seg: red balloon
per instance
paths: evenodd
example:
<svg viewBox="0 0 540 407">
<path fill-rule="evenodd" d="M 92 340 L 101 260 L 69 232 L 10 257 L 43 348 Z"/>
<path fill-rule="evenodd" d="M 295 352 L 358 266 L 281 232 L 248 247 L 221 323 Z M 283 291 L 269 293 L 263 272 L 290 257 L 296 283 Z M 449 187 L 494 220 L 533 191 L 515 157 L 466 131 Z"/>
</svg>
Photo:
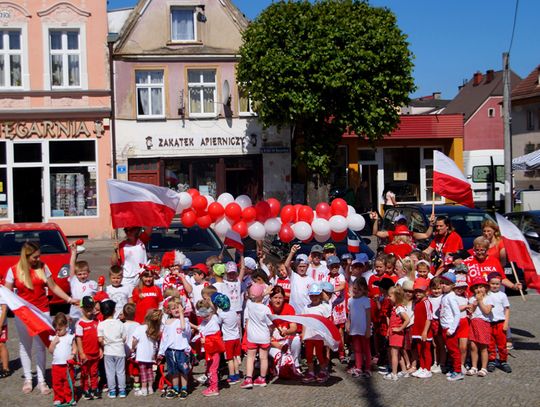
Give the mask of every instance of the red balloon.
<svg viewBox="0 0 540 407">
<path fill-rule="evenodd" d="M 331 206 L 332 215 L 340 215 L 346 217 L 347 217 L 348 213 L 348 205 L 346 201 L 340 198 L 337 198 L 332 201 Z"/>
<path fill-rule="evenodd" d="M 220 203 L 216 202 L 212 202 L 208 207 L 208 213 L 212 219 L 214 221 L 222 217 L 225 211 L 223 207 Z"/>
<path fill-rule="evenodd" d="M 192 206 L 196 211 L 200 211 L 205 210 L 208 204 L 208 203 L 207 199 L 203 196 L 199 195 L 192 198 Z"/>
<path fill-rule="evenodd" d="M 298 221 L 303 221 L 309 223 L 310 225 L 314 218 L 314 213 L 311 207 L 307 206 L 302 206 L 298 211 Z"/>
<path fill-rule="evenodd" d="M 281 219 L 283 224 L 286 224 L 294 221 L 296 215 L 294 207 L 291 205 L 286 205 L 282 208 L 281 213 Z"/>
<path fill-rule="evenodd" d="M 298 222 L 299 221 L 298 216 L 299 210 L 304 206 L 300 204 L 296 204 L 294 205 L 295 213 L 295 217 L 294 222 Z"/>
<path fill-rule="evenodd" d="M 236 202 L 232 202 L 227 205 L 225 209 L 225 216 L 233 222 L 235 222 L 239 221 L 242 215 L 242 209 L 239 204 L 236 203 Z"/>
<path fill-rule="evenodd" d="M 337 233 L 332 231 L 331 234 L 331 240 L 337 242 L 341 241 L 345 239 L 347 235 L 347 231 Z"/>
<path fill-rule="evenodd" d="M 237 222 L 232 226 L 232 230 L 233 230 L 236 232 L 243 238 L 247 237 L 248 233 L 248 227 L 246 222 L 242 220 Z"/>
<path fill-rule="evenodd" d="M 293 240 L 294 238 L 294 232 L 290 226 L 290 225 L 284 223 L 281 227 L 281 228 L 278 235 L 280 239 L 282 242 L 287 243 Z"/>
<path fill-rule="evenodd" d="M 267 201 L 260 201 L 255 205 L 256 213 L 256 218 L 258 222 L 264 223 L 271 215 L 271 208 Z"/>
<path fill-rule="evenodd" d="M 197 189 L 193 188 L 188 189 L 187 191 L 190 195 L 192 198 L 193 199 L 195 197 L 200 195 L 200 193 Z"/>
<path fill-rule="evenodd" d="M 277 199 L 273 198 L 270 198 L 266 201 L 270 207 L 271 217 L 278 217 L 280 211 L 281 205 L 279 201 Z"/>
<path fill-rule="evenodd" d="M 257 215 L 257 211 L 256 211 L 255 207 L 251 206 L 246 208 L 242 211 L 242 219 L 247 223 L 254 221 Z"/>
<path fill-rule="evenodd" d="M 330 205 L 327 204 L 329 203 L 322 202 L 318 204 L 317 204 L 315 209 L 318 217 L 321 218 L 328 220 L 331 217 L 332 213 Z"/>
<path fill-rule="evenodd" d="M 207 229 L 212 223 L 212 219 L 209 215 L 206 215 L 198 217 L 196 222 L 199 227 L 203 229 Z"/>
<path fill-rule="evenodd" d="M 184 210 L 181 216 L 181 220 L 183 225 L 186 227 L 190 227 L 194 226 L 197 220 L 197 216 L 195 212 L 191 209 L 188 209 Z"/>
</svg>

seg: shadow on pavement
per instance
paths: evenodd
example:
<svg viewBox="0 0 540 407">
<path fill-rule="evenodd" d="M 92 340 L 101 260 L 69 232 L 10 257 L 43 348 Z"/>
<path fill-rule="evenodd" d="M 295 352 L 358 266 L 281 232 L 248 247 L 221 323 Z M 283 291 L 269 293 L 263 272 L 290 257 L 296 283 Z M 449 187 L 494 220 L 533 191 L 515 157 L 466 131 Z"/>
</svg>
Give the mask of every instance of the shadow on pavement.
<svg viewBox="0 0 540 407">
<path fill-rule="evenodd" d="M 306 386 L 311 387 L 309 386 L 318 387 L 330 387 L 344 380 L 340 377 L 331 375 L 326 383 L 316 383 L 318 382 L 311 383 L 304 383 L 300 380 L 289 380 L 277 378 L 272 384 L 276 384 L 292 386 Z"/>
<path fill-rule="evenodd" d="M 382 403 L 381 396 L 377 389 L 375 388 L 374 383 L 374 378 L 372 377 L 370 378 L 365 378 L 357 379 L 357 384 L 361 391 L 360 397 L 368 401 L 370 407 L 387 407 Z"/>
<path fill-rule="evenodd" d="M 512 336 L 513 335 L 517 335 L 522 337 L 531 338 L 535 338 L 535 335 L 533 334 L 528 331 L 522 329 L 511 327 Z"/>
</svg>

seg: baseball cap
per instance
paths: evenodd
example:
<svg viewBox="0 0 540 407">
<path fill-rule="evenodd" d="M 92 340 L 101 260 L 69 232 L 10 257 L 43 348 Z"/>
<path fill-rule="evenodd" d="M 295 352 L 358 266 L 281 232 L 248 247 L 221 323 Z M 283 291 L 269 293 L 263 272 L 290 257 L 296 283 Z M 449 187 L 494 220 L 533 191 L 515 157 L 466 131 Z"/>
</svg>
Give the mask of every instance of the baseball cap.
<svg viewBox="0 0 540 407">
<path fill-rule="evenodd" d="M 456 288 L 461 287 L 468 287 L 467 278 L 466 280 L 466 275 L 461 274 L 457 274 L 459 275 L 456 275 L 456 281 L 455 286 Z"/>
<path fill-rule="evenodd" d="M 257 262 L 251 257 L 245 257 L 244 262 L 244 266 L 249 269 L 253 270 L 257 269 Z"/>
<path fill-rule="evenodd" d="M 235 262 L 231 261 L 230 261 L 226 263 L 226 272 L 229 273 L 238 272 L 238 268 Z"/>
<path fill-rule="evenodd" d="M 339 265 L 340 263 L 340 261 L 338 257 L 336 256 L 330 256 L 326 261 L 328 267 L 334 265 Z"/>
<path fill-rule="evenodd" d="M 394 230 L 394 234 L 399 235 L 410 235 L 411 233 L 407 226 L 405 225 L 400 225 L 397 225 Z"/>
<path fill-rule="evenodd" d="M 353 259 L 353 255 L 349 253 L 345 253 L 341 256 L 341 260 L 344 260 Z"/>
<path fill-rule="evenodd" d="M 334 293 L 334 288 L 333 284 L 327 281 L 320 283 L 321 290 L 328 293 Z"/>
<path fill-rule="evenodd" d="M 209 272 L 207 265 L 203 263 L 198 263 L 193 266 L 192 269 L 197 270 L 201 272 L 206 276 L 210 273 Z"/>
<path fill-rule="evenodd" d="M 336 250 L 336 246 L 332 243 L 326 243 L 325 245 L 324 243 L 323 250 L 326 251 L 334 251 Z"/>
<path fill-rule="evenodd" d="M 265 288 L 265 286 L 261 284 L 252 284 L 249 289 L 249 292 L 252 297 L 259 297 L 263 296 Z"/>
<path fill-rule="evenodd" d="M 364 253 L 359 253 L 357 254 L 356 254 L 355 258 L 352 262 L 352 265 L 357 264 L 366 264 L 370 261 L 369 260 L 368 256 Z"/>
<path fill-rule="evenodd" d="M 395 285 L 392 279 L 385 277 L 380 280 L 374 282 L 373 285 L 374 285 L 383 289 L 387 290 Z"/>
<path fill-rule="evenodd" d="M 217 292 L 213 294 L 212 293 L 211 299 L 212 303 L 218 308 L 226 312 L 230 310 L 230 301 L 229 297 L 221 293 Z"/>
<path fill-rule="evenodd" d="M 411 291 L 414 289 L 414 285 L 413 281 L 407 279 L 403 281 L 402 286 L 403 290 L 407 291 Z"/>
<path fill-rule="evenodd" d="M 320 285 L 317 283 L 312 283 L 309 288 L 308 295 L 318 295 L 322 293 L 322 289 Z"/>
<path fill-rule="evenodd" d="M 322 249 L 324 248 L 317 244 L 313 246 L 312 247 L 310 251 L 310 255 L 312 253 L 320 253 L 322 254 L 324 250 Z"/>
<path fill-rule="evenodd" d="M 296 262 L 300 264 L 302 263 L 306 264 L 310 263 L 308 261 L 308 256 L 304 254 L 300 254 L 296 256 Z"/>
<path fill-rule="evenodd" d="M 416 290 L 426 291 L 429 286 L 429 280 L 425 278 L 417 278 L 414 282 L 413 289 Z"/>
<path fill-rule="evenodd" d="M 186 257 L 183 266 L 182 264 L 182 268 L 183 270 L 187 270 L 191 268 L 192 266 L 192 261 L 188 258 Z"/>
<path fill-rule="evenodd" d="M 400 214 L 394 218 L 394 223 L 397 223 L 404 220 L 405 221 L 407 221 L 406 215 L 405 217 L 403 214 Z"/>
<path fill-rule="evenodd" d="M 454 273 L 452 272 L 446 272 L 440 276 L 440 278 L 451 284 L 455 284 L 456 282 L 456 277 Z"/>
<path fill-rule="evenodd" d="M 212 269 L 213 273 L 217 276 L 222 276 L 225 274 L 226 270 L 226 268 L 224 264 L 220 263 L 217 263 L 213 265 Z"/>
</svg>

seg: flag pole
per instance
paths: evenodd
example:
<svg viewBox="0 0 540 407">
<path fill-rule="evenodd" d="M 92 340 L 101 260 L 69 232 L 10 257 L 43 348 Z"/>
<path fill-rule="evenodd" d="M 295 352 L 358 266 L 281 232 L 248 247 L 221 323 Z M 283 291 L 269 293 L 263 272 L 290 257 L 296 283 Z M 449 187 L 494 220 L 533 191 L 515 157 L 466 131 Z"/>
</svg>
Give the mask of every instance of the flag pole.
<svg viewBox="0 0 540 407">
<path fill-rule="evenodd" d="M 517 283 L 519 283 L 519 279 L 513 262 L 510 262 L 511 267 L 515 278 Z M 524 295 L 523 290 L 520 288 L 519 290 L 523 301 L 524 301 L 525 303 L 526 299 Z"/>
<path fill-rule="evenodd" d="M 435 213 L 435 193 L 433 190 L 432 195 L 432 206 L 431 217 L 434 217 Z"/>
</svg>

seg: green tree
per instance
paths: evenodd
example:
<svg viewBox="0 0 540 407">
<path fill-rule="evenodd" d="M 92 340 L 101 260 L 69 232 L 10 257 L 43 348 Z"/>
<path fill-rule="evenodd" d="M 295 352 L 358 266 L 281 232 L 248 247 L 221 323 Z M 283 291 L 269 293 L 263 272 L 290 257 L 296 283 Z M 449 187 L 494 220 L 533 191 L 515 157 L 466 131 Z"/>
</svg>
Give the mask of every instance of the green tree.
<svg viewBox="0 0 540 407">
<path fill-rule="evenodd" d="M 410 92 L 414 90 L 412 54 L 409 50 L 405 34 L 398 28 L 394 14 L 389 9 L 372 7 L 366 1 L 350 0 L 321 0 L 313 3 L 306 1 L 281 1 L 273 3 L 258 16 L 244 32 L 237 74 L 238 80 L 254 101 L 255 109 L 263 125 L 294 128 L 295 165 L 304 165 L 315 188 L 326 183 L 338 143 L 343 133 L 350 131 L 373 142 L 390 133 L 399 123 L 398 107 L 407 103 Z"/>
</svg>

